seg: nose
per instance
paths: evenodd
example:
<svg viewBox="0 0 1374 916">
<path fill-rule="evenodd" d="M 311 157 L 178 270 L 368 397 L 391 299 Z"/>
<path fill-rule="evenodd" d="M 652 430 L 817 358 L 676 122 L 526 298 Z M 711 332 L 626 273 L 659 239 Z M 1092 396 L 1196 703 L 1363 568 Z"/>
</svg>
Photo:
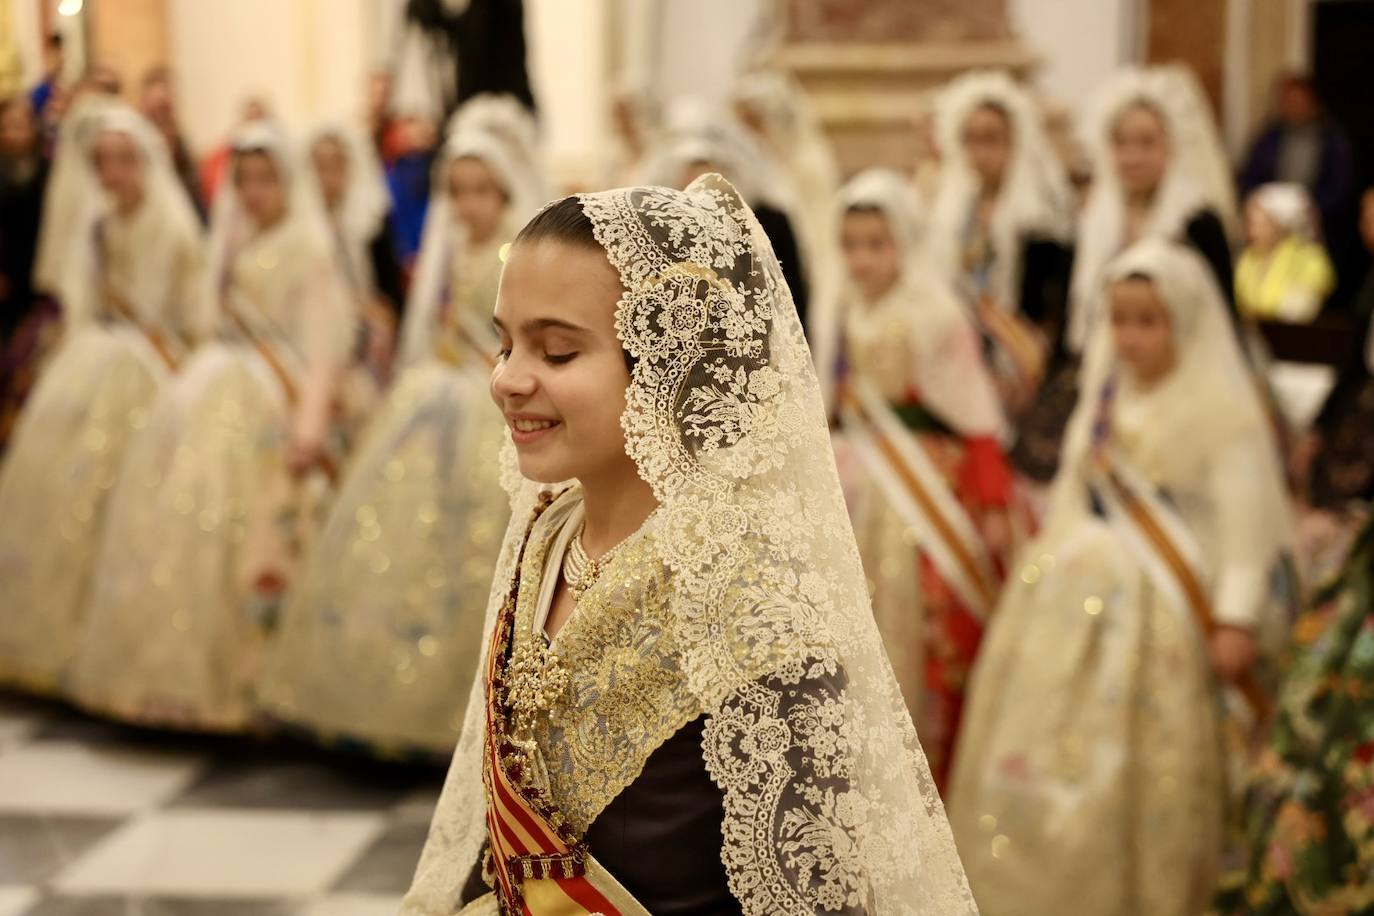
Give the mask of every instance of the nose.
<svg viewBox="0 0 1374 916">
<path fill-rule="evenodd" d="M 513 355 L 499 362 L 492 371 L 490 390 L 493 401 L 500 407 L 506 406 L 511 401 L 518 402 L 530 398 L 535 392 L 537 385 L 534 375 L 528 371 L 519 357 Z"/>
</svg>

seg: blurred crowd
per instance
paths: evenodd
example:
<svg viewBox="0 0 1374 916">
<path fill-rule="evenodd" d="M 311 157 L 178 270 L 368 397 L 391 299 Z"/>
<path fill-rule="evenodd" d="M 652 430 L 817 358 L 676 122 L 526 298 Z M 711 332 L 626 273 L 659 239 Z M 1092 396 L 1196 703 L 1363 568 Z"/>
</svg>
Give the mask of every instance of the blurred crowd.
<svg viewBox="0 0 1374 916">
<path fill-rule="evenodd" d="M 614 136 L 601 186 L 684 185 L 705 172 L 723 173 L 749 202 L 793 292 L 827 399 L 835 456 L 888 654 L 944 798 L 983 912 L 1286 913 L 1291 899 L 1322 900 L 1330 913 L 1362 912 L 1374 823 L 1364 815 L 1371 770 L 1374 441 L 1374 190 L 1358 186 L 1356 155 L 1305 73 L 1282 76 L 1272 112 L 1237 165 L 1224 152 L 1210 102 L 1183 67 L 1122 69 L 1069 117 L 1005 72 L 969 72 L 934 90 L 916 122 L 909 168 L 842 171 L 820 118 L 793 77 L 765 67 L 742 74 L 726 102 L 623 91 L 608 101 Z M 56 37 L 40 84 L 0 103 L 0 680 L 144 726 L 202 730 L 288 729 L 383 756 L 443 757 L 454 745 L 476 665 L 491 573 L 507 520 L 499 457 L 506 429 L 486 390 L 498 349 L 489 320 L 508 242 L 544 203 L 576 188 L 553 188 L 536 112 L 513 95 L 481 94 L 440 122 L 392 109 L 390 76 L 377 74 L 358 123 L 282 124 L 266 99 L 249 99 L 221 145 L 192 151 L 178 126 L 174 75 L 159 67 L 132 84 L 104 65 L 66 86 Z M 1282 391 L 1293 339 L 1323 371 L 1305 402 Z"/>
</svg>

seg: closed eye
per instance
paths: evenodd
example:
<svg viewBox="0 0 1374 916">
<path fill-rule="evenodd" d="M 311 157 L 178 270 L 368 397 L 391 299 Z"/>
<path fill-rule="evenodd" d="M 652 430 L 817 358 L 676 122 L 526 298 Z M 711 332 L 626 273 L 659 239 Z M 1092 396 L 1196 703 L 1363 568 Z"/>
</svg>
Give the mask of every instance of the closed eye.
<svg viewBox="0 0 1374 916">
<path fill-rule="evenodd" d="M 570 362 L 580 354 L 575 351 L 567 353 L 559 354 L 546 353 L 544 359 L 549 363 L 556 365 L 562 365 Z"/>
</svg>

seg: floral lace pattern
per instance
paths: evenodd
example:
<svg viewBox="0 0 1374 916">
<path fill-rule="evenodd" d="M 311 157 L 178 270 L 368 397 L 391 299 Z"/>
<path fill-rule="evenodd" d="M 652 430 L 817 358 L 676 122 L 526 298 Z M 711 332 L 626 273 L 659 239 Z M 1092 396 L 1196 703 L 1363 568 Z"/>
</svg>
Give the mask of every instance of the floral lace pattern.
<svg viewBox="0 0 1374 916">
<path fill-rule="evenodd" d="M 617 329 L 635 364 L 624 417 L 627 449 L 660 500 L 658 549 L 672 581 L 653 617 L 669 621 L 684 682 L 708 715 L 703 749 L 709 771 L 725 793 L 724 858 L 733 892 L 746 913 L 974 913 L 941 806 L 878 638 L 834 468 L 816 374 L 779 266 L 750 211 L 722 178 L 708 175 L 683 192 L 642 187 L 581 196 L 582 204 L 626 289 L 617 311 Z"/>
<path fill-rule="evenodd" d="M 702 712 L 677 669 L 678 644 L 662 613 L 667 582 L 653 536 L 647 531 L 626 545 L 578 602 L 578 610 L 560 632 L 555 648 L 562 686 L 548 714 L 540 716 L 533 729 L 546 783 L 565 820 L 581 835 L 611 801 L 638 776 L 653 749 Z M 557 569 L 546 557 L 564 522 L 561 510 L 580 499 L 576 490 L 557 501 L 548 513 L 549 523 L 534 526 L 521 572 L 514 638 L 516 657 L 525 647 L 545 640 L 534 618 L 545 569 Z"/>
</svg>

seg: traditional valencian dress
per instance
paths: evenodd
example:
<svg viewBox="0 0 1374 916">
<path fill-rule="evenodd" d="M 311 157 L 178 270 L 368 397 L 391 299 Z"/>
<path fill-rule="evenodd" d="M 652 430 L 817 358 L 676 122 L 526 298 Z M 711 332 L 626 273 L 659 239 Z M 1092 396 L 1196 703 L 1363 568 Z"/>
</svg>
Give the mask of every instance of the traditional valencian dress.
<svg viewBox="0 0 1374 916">
<path fill-rule="evenodd" d="M 92 567 L 106 516 L 106 506 L 128 443 L 148 421 L 148 410 L 158 390 L 184 359 L 189 345 L 209 332 L 199 284 L 203 246 L 195 212 L 173 173 L 164 142 L 149 123 L 128 108 L 104 106 L 82 141 L 80 181 L 92 201 L 103 201 L 91 158 L 94 140 L 111 132 L 129 138 L 139 153 L 144 192 L 134 212 L 121 216 L 106 202 L 88 210 L 82 224 L 72 229 L 63 277 L 64 337 L 23 412 L 0 476 L 0 679 L 45 692 L 56 692 L 78 646 L 85 609 L 93 588 Z"/>
<path fill-rule="evenodd" d="M 857 176 L 841 192 L 841 210 L 876 212 L 885 218 L 904 258 L 901 274 L 893 289 L 872 303 L 849 284 L 840 311 L 843 327 L 843 359 L 838 381 L 836 453 L 879 629 L 936 778 L 942 785 L 956 735 L 965 684 L 985 624 L 1000 591 L 1002 561 L 985 543 L 980 522 L 986 512 L 1008 512 L 1012 502 L 1012 476 L 999 441 L 1007 427 L 976 329 L 947 283 L 923 268 L 916 251 L 921 213 L 908 180 L 895 173 L 876 169 Z"/>
<path fill-rule="evenodd" d="M 833 203 L 842 179 L 834 151 L 817 111 L 799 81 L 779 70 L 770 69 L 747 72 L 736 83 L 734 101 L 736 112 L 742 112 L 756 136 L 770 170 L 788 186 L 787 198 L 794 204 L 788 215 L 794 219 L 799 251 L 807 270 L 807 286 L 819 296 L 838 288 L 840 265 L 834 243 L 837 230 Z"/>
<path fill-rule="evenodd" d="M 312 157 L 316 146 L 331 141 L 344 153 L 345 185 L 331 206 L 326 200 L 328 224 L 334 243 L 335 258 L 361 317 L 356 347 L 338 396 L 341 434 L 351 446 L 377 406 L 390 375 L 395 329 L 404 299 L 403 282 L 392 235 L 390 193 L 374 145 L 358 130 L 344 123 L 326 123 L 310 132 L 303 151 L 309 175 L 314 179 L 322 201 L 325 195 Z"/>
<path fill-rule="evenodd" d="M 236 137 L 235 154 L 262 153 L 273 161 L 287 198 L 285 216 L 267 228 L 253 225 L 230 185 L 221 194 L 212 228 L 208 297 L 218 306 L 219 338 L 197 350 L 161 392 L 132 443 L 110 497 L 108 518 L 95 574 L 100 587 L 91 594 L 84 631 L 70 682 L 72 696 L 88 708 L 129 720 L 176 727 L 228 729 L 242 726 L 250 713 L 249 690 L 260 646 L 295 561 L 304 521 L 295 510 L 307 482 L 289 475 L 285 457 L 292 434 L 324 441 L 337 380 L 353 343 L 356 315 L 337 269 L 320 204 L 292 164 L 286 140 L 268 124 L 247 127 Z"/>
<path fill-rule="evenodd" d="M 482 130 L 461 130 L 445 144 L 403 335 L 403 371 L 354 457 L 311 560 L 290 594 L 259 690 L 264 707 L 274 716 L 325 737 L 363 741 L 373 752 L 451 754 L 462 724 L 467 690 L 477 672 L 488 588 L 509 516 L 509 498 L 500 484 L 500 452 L 506 424 L 489 395 L 490 370 L 498 345 L 490 330 L 504 248 L 533 209 L 533 182 L 502 139 Z M 499 178 L 509 201 L 504 227 L 481 245 L 471 241 L 447 195 L 448 165 L 462 158 L 480 160 Z"/>
<path fill-rule="evenodd" d="M 1101 307 L 1101 286 L 1106 265 L 1133 242 L 1150 237 L 1167 239 L 1190 247 L 1204 259 L 1228 302 L 1233 288 L 1233 267 L 1229 240 L 1238 222 L 1233 176 L 1209 106 L 1203 99 L 1195 77 L 1180 65 L 1123 70 L 1097 92 L 1087 116 L 1086 141 L 1093 164 L 1094 181 L 1080 213 L 1069 290 L 1068 313 L 1037 400 L 1018 426 L 1018 439 L 1011 458 L 1019 470 L 1038 480 L 1049 481 L 1058 466 L 1065 426 L 1077 400 L 1081 357 L 1093 327 L 1106 320 Z M 1113 157 L 1112 135 L 1119 118 L 1139 104 L 1159 116 L 1169 140 L 1169 158 L 1142 225 L 1128 226 L 1126 197 Z"/>
<path fill-rule="evenodd" d="M 757 222 L 729 183 L 708 174 L 682 192 L 659 188 L 620 189 L 578 198 L 626 289 L 616 316 L 634 366 L 624 419 L 628 451 L 660 503 L 638 532 L 589 567 L 580 551 L 581 491 L 577 485 L 546 487 L 510 475 L 516 489 L 514 513 L 492 591 L 487 629 L 490 639 L 449 776 L 412 889 L 403 901 L 404 914 L 499 913 L 621 914 L 974 913 L 927 767 L 880 644 L 830 451 L 820 391 L 780 269 Z M 561 570 L 577 608 L 551 643 L 542 626 Z"/>
<path fill-rule="evenodd" d="M 93 218 L 106 205 L 100 192 L 91 185 L 89 165 L 86 161 L 87 140 L 105 111 L 115 106 L 117 101 L 102 93 L 78 93 L 58 124 L 45 184 L 41 189 L 41 217 L 32 258 L 30 279 L 35 298 L 18 325 L 9 332 L 0 355 L 0 452 L 4 449 L 23 406 L 45 364 L 60 341 L 64 304 L 60 299 L 71 292 L 68 255 L 73 239 L 87 231 Z"/>
<path fill-rule="evenodd" d="M 962 75 L 942 90 L 937 102 L 936 130 L 945 156 L 932 206 L 929 240 L 930 260 L 963 297 L 979 331 L 1009 414 L 1015 415 L 1030 402 L 1043 378 L 1049 349 L 1059 337 L 1065 317 L 1072 252 L 1072 197 L 1067 177 L 1043 130 L 1043 116 L 1025 90 L 1002 71 L 987 71 Z M 984 189 L 966 151 L 963 136 L 969 117 L 986 106 L 1002 113 L 1008 126 L 1010 149 L 1002 183 L 996 192 L 986 220 L 980 220 L 977 206 Z"/>
<path fill-rule="evenodd" d="M 1019 569 L 997 609 L 974 671 L 949 797 L 952 823 L 975 895 L 984 914 L 1064 913 L 1192 916 L 1205 910 L 1216 881 L 1222 846 L 1228 760 L 1223 750 L 1222 696 L 1209 663 L 1206 639 L 1217 624 L 1247 628 L 1261 645 L 1285 620 L 1281 570 L 1292 529 L 1271 430 L 1229 323 L 1221 294 L 1196 255 L 1173 243 L 1147 239 L 1113 261 L 1106 278 L 1149 277 L 1170 314 L 1178 362 L 1165 379 L 1143 389 L 1116 360 L 1107 321 L 1098 326 L 1086 357 L 1083 399 L 1073 418 L 1043 532 L 1020 554 Z M 1248 675 L 1234 692 L 1252 715 L 1267 705 L 1262 689 Z"/>
</svg>

